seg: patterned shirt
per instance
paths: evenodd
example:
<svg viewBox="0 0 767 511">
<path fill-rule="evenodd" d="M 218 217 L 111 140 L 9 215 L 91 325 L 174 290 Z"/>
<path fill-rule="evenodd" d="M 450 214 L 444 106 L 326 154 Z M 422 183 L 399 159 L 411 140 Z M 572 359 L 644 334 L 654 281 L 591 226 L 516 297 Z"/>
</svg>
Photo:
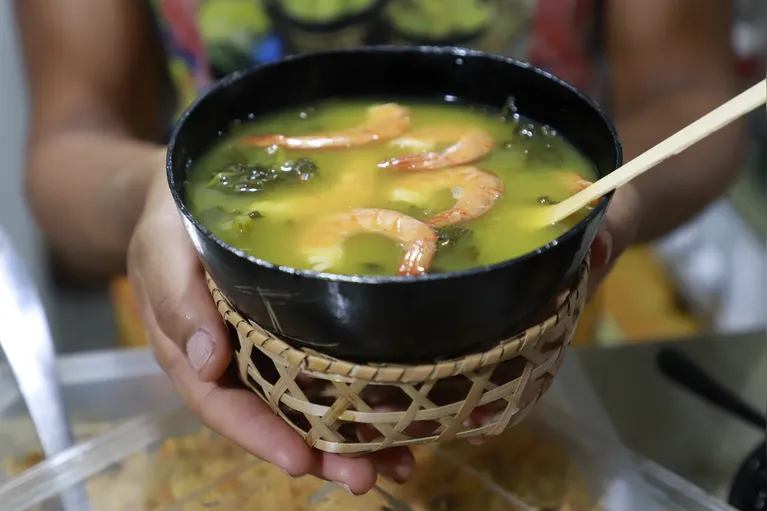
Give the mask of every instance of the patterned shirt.
<svg viewBox="0 0 767 511">
<path fill-rule="evenodd" d="M 169 72 L 178 97 L 177 111 L 181 112 L 202 90 L 229 73 L 275 60 L 289 54 L 366 45 L 392 44 L 397 45 L 448 44 L 505 54 L 533 64 L 563 78 L 593 97 L 598 96 L 599 84 L 597 69 L 598 42 L 593 35 L 600 33 L 595 22 L 599 9 L 598 0 L 151 0 L 168 60 Z M 145 338 L 130 289 L 122 279 L 113 285 L 120 339 L 122 345 L 145 345 Z"/>
</svg>

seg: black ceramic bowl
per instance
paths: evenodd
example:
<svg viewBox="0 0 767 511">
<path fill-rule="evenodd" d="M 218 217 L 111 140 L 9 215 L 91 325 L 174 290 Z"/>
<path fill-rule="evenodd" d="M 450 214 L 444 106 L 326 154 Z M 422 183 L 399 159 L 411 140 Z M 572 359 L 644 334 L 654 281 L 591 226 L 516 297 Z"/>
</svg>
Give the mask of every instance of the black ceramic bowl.
<svg viewBox="0 0 767 511">
<path fill-rule="evenodd" d="M 743 511 L 764 511 L 767 507 L 767 444 L 763 440 L 748 456 L 741 465 L 731 486 L 728 503 L 737 509 Z"/>
<path fill-rule="evenodd" d="M 312 51 L 336 49 L 366 45 L 383 44 L 389 34 L 389 28 L 382 14 L 389 0 L 375 0 L 370 6 L 352 14 L 345 14 L 329 20 L 315 22 L 294 17 L 283 7 L 281 0 L 267 0 L 265 5 L 277 33 L 286 46 L 289 53 L 306 53 Z"/>
<path fill-rule="evenodd" d="M 184 184 L 190 167 L 237 121 L 333 97 L 416 98 L 436 100 L 450 96 L 475 104 L 499 107 L 512 95 L 521 114 L 554 127 L 592 161 L 602 177 L 622 164 L 621 144 L 611 123 L 594 103 L 565 82 L 531 66 L 503 57 L 455 48 L 422 47 L 418 48 L 373 47 L 296 56 L 226 77 L 201 96 L 182 116 L 170 139 L 167 162 L 169 185 L 188 232 L 207 270 L 237 310 L 296 346 L 307 346 L 352 361 L 415 363 L 429 362 L 487 348 L 515 333 L 577 272 L 601 223 L 611 197 L 606 198 L 572 229 L 538 250 L 498 264 L 458 272 L 412 277 L 339 276 L 281 267 L 247 255 L 216 238 L 192 216 L 185 204 Z"/>
</svg>

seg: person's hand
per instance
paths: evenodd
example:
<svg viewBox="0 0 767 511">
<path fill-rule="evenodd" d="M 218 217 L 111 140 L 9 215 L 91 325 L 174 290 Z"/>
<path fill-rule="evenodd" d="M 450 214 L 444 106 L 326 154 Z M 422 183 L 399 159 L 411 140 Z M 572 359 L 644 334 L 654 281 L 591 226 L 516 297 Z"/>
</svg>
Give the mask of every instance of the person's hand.
<svg viewBox="0 0 767 511">
<path fill-rule="evenodd" d="M 591 271 L 589 279 L 589 296 L 593 296 L 599 286 L 612 268 L 619 257 L 634 241 L 640 216 L 640 202 L 636 189 L 629 183 L 617 189 L 607 212 L 603 223 L 592 246 L 591 257 Z"/>
<path fill-rule="evenodd" d="M 183 226 L 180 216 L 171 197 L 162 167 L 158 164 L 157 173 L 150 184 L 145 207 L 134 233 L 128 253 L 128 273 L 141 313 L 151 347 L 158 362 L 172 380 L 188 406 L 210 428 L 231 439 L 256 456 L 279 467 L 290 476 L 298 477 L 310 474 L 342 485 L 355 494 L 362 494 L 374 487 L 378 473 L 397 482 L 404 482 L 413 471 L 414 460 L 409 450 L 400 448 L 386 450 L 366 457 L 348 458 L 311 449 L 304 440 L 251 391 L 240 387 L 227 371 L 233 355 L 227 332 L 207 289 L 203 268 Z"/>
</svg>

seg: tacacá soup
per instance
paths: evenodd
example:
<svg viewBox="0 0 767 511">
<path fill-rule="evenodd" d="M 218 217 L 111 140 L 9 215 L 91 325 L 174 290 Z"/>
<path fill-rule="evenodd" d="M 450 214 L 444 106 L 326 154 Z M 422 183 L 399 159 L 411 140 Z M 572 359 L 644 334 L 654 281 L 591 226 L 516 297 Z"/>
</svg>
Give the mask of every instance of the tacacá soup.
<svg viewBox="0 0 767 511">
<path fill-rule="evenodd" d="M 521 117 L 509 108 L 494 111 L 456 103 L 342 101 L 332 100 L 239 123 L 194 166 L 187 181 L 187 201 L 193 215 L 218 238 L 256 258 L 299 269 L 347 275 L 417 275 L 461 270 L 501 262 L 534 250 L 556 239 L 577 217 L 559 225 L 531 228 L 529 213 L 551 201 L 561 201 L 589 184 L 595 173 L 591 164 L 552 129 Z"/>
</svg>

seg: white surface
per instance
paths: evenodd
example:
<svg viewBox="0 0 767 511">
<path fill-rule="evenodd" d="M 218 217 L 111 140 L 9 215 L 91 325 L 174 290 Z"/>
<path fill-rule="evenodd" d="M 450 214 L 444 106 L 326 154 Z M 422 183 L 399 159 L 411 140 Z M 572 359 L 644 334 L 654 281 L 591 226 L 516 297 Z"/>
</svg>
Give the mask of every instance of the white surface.
<svg viewBox="0 0 767 511">
<path fill-rule="evenodd" d="M 41 499 L 106 468 L 130 453 L 144 448 L 180 426 L 186 431 L 198 423 L 186 412 L 160 419 L 158 413 L 177 409 L 179 403 L 172 393 L 165 394 L 171 384 L 153 361 L 149 351 L 106 352 L 69 356 L 59 362 L 59 372 L 66 387 L 81 393 L 97 392 L 97 399 L 80 399 L 79 406 L 89 403 L 97 408 L 96 413 L 103 414 L 100 400 L 109 399 L 128 405 L 123 408 L 134 408 L 133 413 L 149 412 L 152 417 L 138 418 L 113 429 L 96 440 L 85 443 L 37 467 L 7 486 L 0 485 L 11 494 L 11 504 L 0 498 L 0 509 L 13 508 L 14 496 L 25 502 L 30 498 Z M 603 506 L 611 511 L 651 511 L 669 508 L 664 501 L 668 498 L 673 499 L 673 509 L 693 511 L 724 510 L 695 488 L 658 469 L 654 470 L 651 488 L 646 488 L 665 505 L 636 500 L 643 497 L 635 484 L 644 485 L 631 457 L 622 448 L 575 357 L 566 357 L 554 384 L 533 416 L 547 424 L 552 433 L 564 441 L 562 445 L 583 469 L 598 476 L 595 489 L 605 491 Z M 7 375 L 0 366 L 0 402 L 7 402 L 1 392 L 8 387 Z M 115 420 L 119 417 L 99 415 L 102 421 Z M 144 410 L 135 409 L 137 403 L 143 403 Z M 609 480 L 613 481 L 606 489 L 603 485 Z M 0 420 L 0 435 L 5 424 Z M 130 404 L 124 401 L 129 394 L 131 398 Z M 0 405 L 0 419 L 5 414 Z M 9 445 L 0 440 L 0 447 Z"/>
<path fill-rule="evenodd" d="M 48 312 L 56 344 L 60 351 L 69 351 L 105 347 L 104 339 L 109 339 L 113 344 L 115 336 L 111 307 L 104 291 L 81 293 L 55 291 L 49 283 L 47 272 L 47 255 L 41 242 L 42 236 L 28 208 L 24 186 L 24 172 L 28 109 L 28 101 L 26 83 L 15 21 L 13 1 L 0 1 L 0 222 L 10 237 L 37 285 L 45 308 Z"/>
<path fill-rule="evenodd" d="M 88 440 L 129 419 L 167 407 L 171 403 L 177 403 L 179 399 L 168 377 L 161 371 L 148 350 L 131 351 L 109 351 L 72 355 L 58 359 L 57 368 L 62 384 L 63 400 L 72 423 L 76 443 Z M 27 455 L 38 450 L 39 446 L 33 424 L 27 415 L 11 372 L 7 366 L 0 364 L 0 462 L 8 458 Z M 0 469 L 0 486 L 6 480 L 5 474 Z"/>
<path fill-rule="evenodd" d="M 735 211 L 725 198 L 713 204 L 696 219 L 679 229 L 657 244 L 657 253 L 677 280 L 682 294 L 693 304 L 693 308 L 701 310 L 710 315 L 714 329 L 723 333 L 745 332 L 767 327 L 767 257 L 763 240 L 758 240 L 752 231 Z"/>
<path fill-rule="evenodd" d="M 721 411 L 664 378 L 656 368 L 655 355 L 662 342 L 619 347 L 608 350 L 582 349 L 578 355 L 617 431 L 628 448 L 658 463 L 721 498 L 725 498 L 736 469 L 746 456 L 764 437 L 764 433 Z M 739 336 L 711 337 L 674 343 L 674 347 L 680 349 L 721 383 L 757 409 L 767 413 L 767 344 L 764 332 Z"/>
<path fill-rule="evenodd" d="M 27 115 L 27 101 L 18 51 L 18 46 L 13 15 L 14 2 L 4 1 L 0 3 L 0 221 L 15 243 L 22 257 L 28 264 L 33 275 L 37 282 L 41 281 L 40 253 L 38 247 L 38 232 L 26 205 L 22 175 Z"/>
<path fill-rule="evenodd" d="M 553 385 L 533 414 L 540 421 L 544 422 L 586 474 L 593 491 L 604 495 L 606 509 L 613 511 L 660 511 L 663 507 L 650 502 L 646 487 L 628 452 L 623 449 L 575 357 L 567 356 Z M 138 351 L 106 352 L 67 357 L 59 362 L 59 371 L 71 400 L 68 404 L 72 412 L 78 410 L 101 422 L 125 420 L 140 414 L 165 410 L 177 400 L 168 380 L 146 350 Z M 162 431 L 150 421 L 136 419 L 137 426 L 127 423 L 92 442 L 84 443 L 42 464 L 7 486 L 0 485 L 11 494 L 0 499 L 0 508 L 5 509 L 5 497 L 15 503 L 21 489 L 26 499 L 43 499 L 102 470 L 113 462 L 147 445 L 151 440 L 160 439 Z M 12 451 L 19 452 L 19 441 L 0 441 L 0 447 L 12 446 Z M 108 400 L 123 405 L 110 412 L 104 409 Z M 7 386 L 7 376 L 0 367 L 0 390 Z M 2 419 L 4 411 L 0 408 L 0 434 L 4 433 Z M 88 415 L 87 407 L 95 408 Z M 117 409 L 122 416 L 114 415 Z"/>
</svg>

